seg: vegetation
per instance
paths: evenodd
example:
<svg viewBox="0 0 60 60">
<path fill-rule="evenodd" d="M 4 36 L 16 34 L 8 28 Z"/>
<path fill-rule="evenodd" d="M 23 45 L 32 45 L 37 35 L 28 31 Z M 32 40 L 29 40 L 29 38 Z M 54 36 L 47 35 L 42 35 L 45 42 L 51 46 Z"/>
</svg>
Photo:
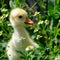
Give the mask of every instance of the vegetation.
<svg viewBox="0 0 60 60">
<path fill-rule="evenodd" d="M 32 38 L 32 39 L 36 41 L 36 43 L 38 43 L 40 47 L 36 49 L 35 48 L 31 49 L 32 47 L 30 46 L 26 47 L 26 52 L 18 51 L 16 52 L 21 54 L 21 58 L 25 59 L 26 60 L 55 60 L 59 59 L 60 55 L 60 0 L 36 0 L 34 4 L 30 7 L 28 6 L 26 2 L 28 0 L 9 0 L 11 1 L 7 0 L 0 0 L 0 60 L 8 60 L 7 57 L 5 49 L 7 44 L 7 43 L 11 37 L 12 33 L 13 33 L 13 29 L 9 21 L 9 14 L 11 9 L 18 7 L 25 9 L 28 13 L 29 17 L 36 23 L 32 26 L 29 26 L 26 28 L 30 34 Z M 34 10 L 34 7 L 38 5 L 39 7 L 39 9 L 38 10 Z M 29 50 L 30 49 L 32 50 Z"/>
</svg>

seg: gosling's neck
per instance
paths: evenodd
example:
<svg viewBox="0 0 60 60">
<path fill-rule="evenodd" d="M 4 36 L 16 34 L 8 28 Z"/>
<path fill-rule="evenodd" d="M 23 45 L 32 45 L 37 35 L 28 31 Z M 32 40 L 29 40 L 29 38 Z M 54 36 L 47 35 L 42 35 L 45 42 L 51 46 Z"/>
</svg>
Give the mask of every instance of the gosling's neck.
<svg viewBox="0 0 60 60">
<path fill-rule="evenodd" d="M 17 36 L 21 37 L 25 37 L 25 38 L 29 39 L 30 37 L 25 27 L 26 26 L 15 26 L 14 29 L 14 33 L 18 35 Z"/>
</svg>

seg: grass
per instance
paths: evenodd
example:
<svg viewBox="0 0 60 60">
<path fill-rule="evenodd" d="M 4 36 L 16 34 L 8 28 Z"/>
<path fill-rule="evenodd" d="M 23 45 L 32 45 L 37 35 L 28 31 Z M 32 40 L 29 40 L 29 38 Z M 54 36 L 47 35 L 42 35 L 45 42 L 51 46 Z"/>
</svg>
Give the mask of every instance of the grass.
<svg viewBox="0 0 60 60">
<path fill-rule="evenodd" d="M 27 27 L 27 29 L 31 36 L 34 41 L 35 39 L 35 42 L 39 44 L 40 47 L 36 49 L 29 50 L 25 52 L 19 51 L 16 52 L 21 54 L 21 58 L 25 59 L 26 60 L 54 60 L 59 58 L 60 56 L 60 16 L 59 18 L 60 14 L 60 10 L 59 5 L 60 7 L 59 3 L 60 1 L 59 0 L 51 1 L 49 0 L 48 2 L 50 3 L 46 5 L 49 5 L 48 6 L 48 10 L 46 10 L 46 6 L 45 7 L 46 2 L 45 4 L 44 0 L 43 1 L 41 0 L 41 1 L 37 0 L 35 4 L 31 7 L 27 7 L 26 4 L 26 0 L 21 1 L 23 0 L 18 1 L 20 0 L 16 0 L 14 1 L 10 0 L 10 4 L 8 8 L 7 5 L 9 4 L 5 4 L 4 1 L 4 0 L 2 1 L 4 2 L 1 1 L 0 5 L 1 3 L 0 14 L 0 60 L 9 60 L 7 59 L 6 50 L 5 52 L 6 45 L 9 40 L 10 39 L 13 32 L 13 29 L 9 21 L 9 13 L 11 9 L 18 7 L 25 9 L 28 13 L 29 17 L 34 20 L 35 20 L 35 24 L 32 26 Z M 40 8 L 41 8 L 39 12 L 37 11 L 33 11 L 34 6 L 36 6 L 38 4 Z M 23 2 L 25 5 L 22 5 Z M 39 5 L 37 2 L 39 1 Z M 47 14 L 45 14 L 46 11 Z M 27 48 L 29 48 L 28 46 Z"/>
</svg>

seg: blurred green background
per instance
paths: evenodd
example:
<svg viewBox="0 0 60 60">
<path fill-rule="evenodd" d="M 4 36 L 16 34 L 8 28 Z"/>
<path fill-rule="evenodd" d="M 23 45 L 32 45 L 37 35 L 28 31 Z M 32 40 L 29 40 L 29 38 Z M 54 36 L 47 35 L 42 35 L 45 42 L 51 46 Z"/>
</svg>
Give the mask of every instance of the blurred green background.
<svg viewBox="0 0 60 60">
<path fill-rule="evenodd" d="M 40 47 L 38 49 L 34 49 L 25 53 L 21 52 L 19 52 L 25 60 L 55 60 L 59 59 L 60 60 L 60 0 L 0 0 L 0 60 L 8 60 L 5 49 L 6 49 L 7 42 L 8 42 L 11 37 L 12 33 L 13 33 L 13 29 L 9 21 L 9 15 L 11 10 L 18 7 L 21 8 L 22 8 L 28 12 L 28 16 L 35 22 L 35 25 L 27 27 L 26 29 L 27 29 L 31 36 L 34 41 L 39 44 Z M 35 51 L 37 50 L 38 52 L 36 53 Z"/>
</svg>

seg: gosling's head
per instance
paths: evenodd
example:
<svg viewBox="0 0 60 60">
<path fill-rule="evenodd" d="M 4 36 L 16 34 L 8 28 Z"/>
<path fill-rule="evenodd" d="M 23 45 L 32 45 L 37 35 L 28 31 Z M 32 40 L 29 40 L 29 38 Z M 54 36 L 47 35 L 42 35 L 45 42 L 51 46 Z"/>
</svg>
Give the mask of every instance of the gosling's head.
<svg viewBox="0 0 60 60">
<path fill-rule="evenodd" d="M 24 26 L 26 24 L 32 24 L 34 23 L 30 20 L 32 19 L 29 19 L 26 11 L 22 9 L 18 8 L 16 8 L 12 10 L 10 14 L 10 21 L 13 27 L 16 26 Z"/>
</svg>

